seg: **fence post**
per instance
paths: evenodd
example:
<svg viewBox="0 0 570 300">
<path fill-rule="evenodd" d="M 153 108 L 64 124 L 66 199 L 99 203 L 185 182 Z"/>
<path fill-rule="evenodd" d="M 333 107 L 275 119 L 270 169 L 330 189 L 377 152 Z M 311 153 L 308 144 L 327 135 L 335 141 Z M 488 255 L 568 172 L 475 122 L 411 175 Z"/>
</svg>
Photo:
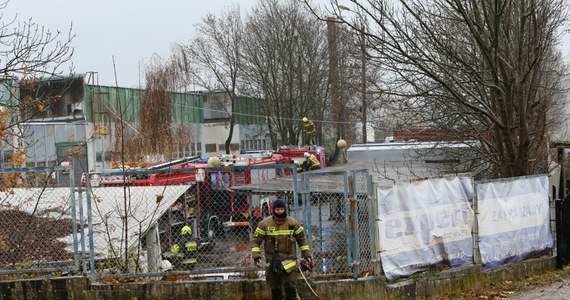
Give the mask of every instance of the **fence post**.
<svg viewBox="0 0 570 300">
<path fill-rule="evenodd" d="M 81 246 L 82 270 L 83 274 L 87 273 L 87 259 L 86 252 L 87 254 L 85 242 L 86 237 L 85 230 L 85 223 L 84 212 L 83 207 L 84 209 L 83 194 L 83 186 L 81 185 L 78 191 L 79 216 L 80 224 L 80 228 Z"/>
<path fill-rule="evenodd" d="M 351 216 L 349 189 L 348 176 L 346 171 L 342 172 L 343 180 L 344 209 L 345 231 L 347 247 L 347 264 L 352 268 L 353 260 L 353 247 L 352 228 L 351 221 L 353 217 Z"/>
<path fill-rule="evenodd" d="M 476 194 L 476 192 L 473 198 L 473 204 L 474 220 L 472 236 L 473 236 L 473 251 L 474 263 L 478 265 L 482 264 L 481 255 L 480 256 L 479 245 L 478 224 L 478 217 L 479 213 L 478 208 L 478 198 Z"/>
<path fill-rule="evenodd" d="M 94 232 L 93 231 L 92 215 L 91 202 L 91 195 L 90 176 L 89 172 L 84 174 L 85 179 L 86 189 L 87 214 L 88 226 L 89 248 L 90 272 L 90 276 L 93 281 L 96 277 L 95 262 L 94 257 L 95 255 L 93 237 Z"/>
<path fill-rule="evenodd" d="M 70 187 L 71 214 L 72 222 L 72 232 L 73 238 L 72 236 L 73 245 L 74 271 L 79 271 L 79 259 L 77 233 L 77 219 L 76 210 L 75 187 L 75 181 L 74 183 L 75 170 L 72 163 L 70 169 L 69 183 Z"/>
<path fill-rule="evenodd" d="M 378 242 L 376 238 L 379 229 L 377 225 L 377 218 L 378 214 L 377 205 L 377 193 L 376 184 L 373 185 L 372 180 L 372 175 L 367 175 L 368 186 L 369 190 L 368 191 L 369 198 L 368 205 L 370 225 L 370 247 L 372 263 L 374 274 L 382 274 L 381 261 L 376 253 L 379 248 Z"/>
<path fill-rule="evenodd" d="M 294 218 L 299 219 L 298 213 L 299 215 L 299 213 L 297 209 L 298 207 L 299 196 L 298 193 L 298 177 L 297 168 L 295 167 L 291 167 L 293 182 L 293 189 L 294 189 L 293 193 L 294 211 L 295 209 Z M 301 195 L 301 200 L 304 204 L 305 200 L 304 195 Z M 304 214 L 303 217 L 304 219 Z"/>
<path fill-rule="evenodd" d="M 352 249 L 352 260 L 351 265 L 354 278 L 358 277 L 359 272 L 359 260 L 360 256 L 359 249 L 359 226 L 358 209 L 358 205 L 356 197 L 357 194 L 356 189 L 356 178 L 354 171 L 353 171 L 348 178 L 349 192 L 349 206 L 350 210 L 349 215 L 350 220 L 349 221 L 352 241 L 351 245 Z"/>
</svg>

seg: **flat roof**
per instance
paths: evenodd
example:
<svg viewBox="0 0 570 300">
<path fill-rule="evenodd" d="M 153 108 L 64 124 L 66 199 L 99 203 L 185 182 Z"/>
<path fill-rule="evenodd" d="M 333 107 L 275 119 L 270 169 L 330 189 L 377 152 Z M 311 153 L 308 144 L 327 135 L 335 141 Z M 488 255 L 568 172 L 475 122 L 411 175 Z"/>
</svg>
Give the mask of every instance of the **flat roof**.
<svg viewBox="0 0 570 300">
<path fill-rule="evenodd" d="M 336 193 L 344 193 L 344 188 L 342 183 L 342 174 L 346 173 L 367 171 L 369 175 L 372 175 L 372 181 L 382 186 L 391 186 L 396 182 L 409 181 L 442 176 L 453 172 L 446 172 L 442 164 L 413 161 L 383 161 L 379 162 L 373 161 L 357 161 L 352 163 L 349 161 L 348 163 L 324 168 L 317 170 L 299 173 L 297 177 L 297 190 L 300 192 L 305 192 L 307 188 L 303 186 L 303 181 L 306 174 L 319 174 L 321 175 L 309 177 L 309 192 Z M 294 192 L 294 186 L 293 176 L 286 176 L 256 183 L 238 186 L 234 186 L 233 189 L 255 193 L 288 192 Z"/>
</svg>

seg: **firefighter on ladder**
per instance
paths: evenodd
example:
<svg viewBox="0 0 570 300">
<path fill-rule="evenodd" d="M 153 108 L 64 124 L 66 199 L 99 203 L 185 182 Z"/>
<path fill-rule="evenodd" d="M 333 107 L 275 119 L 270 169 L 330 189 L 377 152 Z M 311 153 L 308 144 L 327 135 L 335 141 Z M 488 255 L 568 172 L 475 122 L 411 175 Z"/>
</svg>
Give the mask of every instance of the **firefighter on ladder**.
<svg viewBox="0 0 570 300">
<path fill-rule="evenodd" d="M 303 117 L 302 122 L 303 120 L 303 125 L 304 139 L 305 143 L 309 146 L 313 146 L 313 143 L 316 144 L 316 128 L 313 122 L 306 117 Z"/>
<path fill-rule="evenodd" d="M 193 238 L 192 234 L 192 230 L 190 226 L 186 225 L 181 229 L 181 235 L 180 239 L 178 243 L 171 246 L 170 251 L 173 255 L 172 263 L 175 268 L 181 270 L 193 270 L 197 262 L 196 256 L 197 244 Z"/>
</svg>

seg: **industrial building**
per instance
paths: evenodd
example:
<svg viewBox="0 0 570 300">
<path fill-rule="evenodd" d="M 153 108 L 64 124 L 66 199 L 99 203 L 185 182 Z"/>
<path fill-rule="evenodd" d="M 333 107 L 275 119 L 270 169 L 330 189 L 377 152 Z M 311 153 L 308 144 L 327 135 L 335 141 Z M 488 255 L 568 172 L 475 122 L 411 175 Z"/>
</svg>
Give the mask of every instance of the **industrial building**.
<svg viewBox="0 0 570 300">
<path fill-rule="evenodd" d="M 18 124 L 17 129 L 13 127 L 14 139 L 0 146 L 0 162 L 2 168 L 12 167 L 10 163 L 11 156 L 15 148 L 26 149 L 27 167 L 52 166 L 68 163 L 68 151 L 84 151 L 83 161 L 77 162 L 85 170 L 110 169 L 113 162 L 120 161 L 121 149 L 140 133 L 140 113 L 144 103 L 146 90 L 142 89 L 107 86 L 99 85 L 96 71 L 85 74 L 39 81 L 32 87 L 19 83 L 16 79 L 4 80 L 0 86 L 0 109 L 5 110 L 12 108 L 13 122 Z M 170 114 L 170 129 L 175 137 L 170 157 L 136 157 L 138 162 L 167 160 L 192 155 L 201 155 L 205 156 L 227 152 L 224 144 L 229 132 L 228 95 L 224 92 L 169 92 Z M 266 149 L 270 146 L 264 118 L 260 117 L 259 106 L 255 104 L 259 99 L 236 97 L 236 121 L 230 146 L 230 153 L 237 153 L 241 149 Z M 55 99 L 43 111 L 28 109 L 17 100 L 26 97 L 33 99 Z"/>
</svg>

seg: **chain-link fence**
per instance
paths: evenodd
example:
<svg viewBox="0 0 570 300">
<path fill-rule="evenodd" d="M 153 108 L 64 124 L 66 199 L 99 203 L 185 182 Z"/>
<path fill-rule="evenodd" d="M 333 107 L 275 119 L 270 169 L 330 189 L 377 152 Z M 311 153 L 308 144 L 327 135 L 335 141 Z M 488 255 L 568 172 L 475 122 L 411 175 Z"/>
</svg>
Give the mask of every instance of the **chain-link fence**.
<svg viewBox="0 0 570 300">
<path fill-rule="evenodd" d="M 59 275 L 63 273 L 77 271 L 79 267 L 78 244 L 77 235 L 79 228 L 78 221 L 75 217 L 77 208 L 74 204 L 71 186 L 75 185 L 70 170 L 62 167 L 42 167 L 40 168 L 6 169 L 0 170 L 0 274 L 4 275 L 18 273 L 36 273 L 40 275 Z"/>
<path fill-rule="evenodd" d="M 261 276 L 252 263 L 250 239 L 258 223 L 270 215 L 272 202 L 276 199 L 285 199 L 290 214 L 302 223 L 308 238 L 315 265 L 312 271 L 313 279 L 358 277 L 380 273 L 376 237 L 377 209 L 370 177 L 366 169 L 356 170 L 323 169 L 318 171 L 299 173 L 294 165 L 282 165 L 230 166 L 211 168 L 206 164 L 194 163 L 183 168 L 150 169 L 78 176 L 71 167 L 4 169 L 0 171 L 0 272 L 4 279 L 34 276 L 56 276 L 68 273 L 89 275 L 93 278 L 123 277 L 178 276 L 198 277 L 207 274 L 224 274 L 215 278 L 254 277 Z M 480 240 L 480 230 L 476 225 L 473 231 L 475 242 Z M 478 201 L 474 201 L 474 210 L 478 211 Z M 474 245 L 476 255 L 481 250 Z M 482 258 L 476 257 L 476 262 L 480 264 Z"/>
<path fill-rule="evenodd" d="M 165 171 L 131 171 L 105 174 L 89 177 L 87 189 L 87 207 L 91 210 L 93 236 L 92 241 L 93 265 L 97 273 L 102 276 L 128 275 L 155 272 L 177 272 L 198 273 L 252 271 L 250 237 L 255 225 L 264 217 L 269 215 L 269 205 L 276 198 L 275 193 L 264 195 L 255 195 L 245 190 L 233 189 L 292 175 L 292 165 L 250 166 L 234 166 L 211 168 L 204 165 L 194 164 L 187 168 Z M 177 185 L 149 186 L 158 182 L 165 184 L 171 182 Z"/>
<path fill-rule="evenodd" d="M 58 271 L 83 273 L 94 278 L 167 275 L 188 276 L 199 276 L 212 273 L 233 276 L 260 276 L 252 263 L 250 239 L 259 221 L 270 215 L 272 202 L 279 198 L 287 201 L 290 214 L 302 223 L 309 240 L 315 263 L 314 274 L 323 276 L 344 274 L 348 276 L 358 275 L 359 268 L 368 268 L 371 257 L 370 243 L 373 237 L 371 233 L 367 173 L 340 173 L 314 172 L 298 174 L 295 165 L 234 166 L 211 168 L 195 164 L 191 168 L 148 170 L 129 170 L 99 174 L 87 174 L 79 181 L 72 170 L 61 168 L 39 168 L 22 172 L 12 170 L 2 173 L 3 179 L 13 178 L 16 188 L 1 190 L 2 209 L 0 219 L 3 225 L 0 243 L 0 262 L 2 273 Z"/>
<path fill-rule="evenodd" d="M 372 182 L 367 170 L 356 170 L 351 173 L 353 191 L 352 195 L 355 200 L 356 215 L 354 210 L 351 214 L 356 216 L 355 228 L 357 238 L 353 238 L 354 242 L 354 251 L 356 259 L 353 271 L 356 276 L 363 276 L 374 273 L 374 262 L 377 261 L 375 243 L 375 213 L 372 195 Z"/>
<path fill-rule="evenodd" d="M 352 277 L 361 275 L 361 271 L 371 269 L 373 254 L 374 227 L 371 215 L 371 204 L 369 176 L 367 170 L 355 170 L 350 173 L 346 172 L 338 172 L 332 173 L 326 172 L 310 173 L 301 175 L 301 189 L 305 206 L 303 224 L 310 224 L 308 233 L 315 262 L 314 274 L 323 277 Z"/>
</svg>

